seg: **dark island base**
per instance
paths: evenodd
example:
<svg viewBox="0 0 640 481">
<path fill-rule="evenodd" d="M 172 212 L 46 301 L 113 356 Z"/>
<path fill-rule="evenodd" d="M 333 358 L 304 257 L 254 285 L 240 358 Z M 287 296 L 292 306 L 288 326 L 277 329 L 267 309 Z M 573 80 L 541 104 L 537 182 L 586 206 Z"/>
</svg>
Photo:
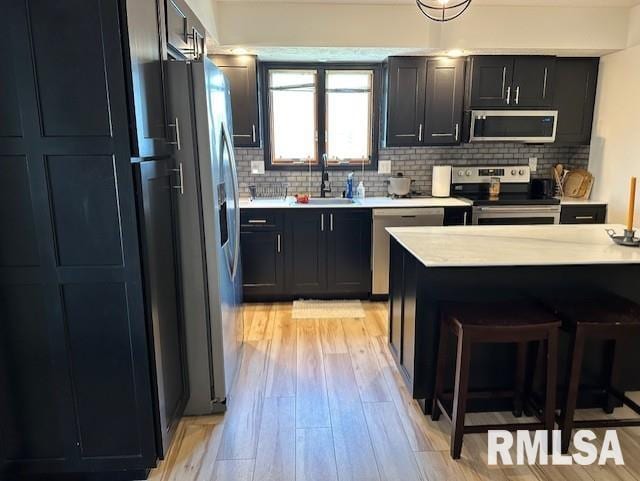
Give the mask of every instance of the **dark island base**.
<svg viewBox="0 0 640 481">
<path fill-rule="evenodd" d="M 435 372 L 439 331 L 439 302 L 444 301 L 459 301 L 502 300 L 541 296 L 549 292 L 558 292 L 578 298 L 588 289 L 601 288 L 614 292 L 640 303 L 640 290 L 637 283 L 640 278 L 640 265 L 531 266 L 427 268 L 392 238 L 389 307 L 390 332 L 389 337 L 391 350 L 410 391 L 426 413 L 430 412 Z M 515 345 L 495 344 L 488 346 L 475 346 L 472 353 L 470 391 L 497 391 L 512 390 L 514 383 Z M 586 388 L 579 399 L 579 407 L 598 407 L 603 405 L 609 355 L 611 344 L 603 341 L 591 341 L 585 351 L 581 388 Z M 632 347 L 639 339 L 632 339 L 618 347 L 623 355 L 619 389 L 627 391 L 640 390 L 640 350 Z M 569 354 L 567 333 L 561 332 L 559 343 L 558 402 L 562 402 Z M 470 399 L 468 411 L 511 410 L 510 400 Z M 452 343 L 447 369 L 448 391 L 453 388 L 455 347 Z"/>
<path fill-rule="evenodd" d="M 123 481 L 146 480 L 151 470 L 128 470 L 126 471 L 91 473 L 76 473 L 54 474 L 35 474 L 31 475 L 19 474 L 5 474 L 0 477 L 0 481 Z"/>
</svg>

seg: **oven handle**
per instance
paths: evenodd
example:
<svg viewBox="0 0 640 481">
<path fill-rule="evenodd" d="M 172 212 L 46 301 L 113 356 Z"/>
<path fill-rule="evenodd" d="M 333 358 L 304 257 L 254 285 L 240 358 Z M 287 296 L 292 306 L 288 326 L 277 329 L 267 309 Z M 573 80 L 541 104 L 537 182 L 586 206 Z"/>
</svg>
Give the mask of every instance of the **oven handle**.
<svg viewBox="0 0 640 481">
<path fill-rule="evenodd" d="M 474 207 L 474 210 L 485 213 L 505 213 L 509 214 L 518 213 L 528 214 L 533 213 L 551 213 L 560 212 L 560 206 L 538 206 L 534 207 L 520 206 L 514 206 L 512 207 Z"/>
</svg>

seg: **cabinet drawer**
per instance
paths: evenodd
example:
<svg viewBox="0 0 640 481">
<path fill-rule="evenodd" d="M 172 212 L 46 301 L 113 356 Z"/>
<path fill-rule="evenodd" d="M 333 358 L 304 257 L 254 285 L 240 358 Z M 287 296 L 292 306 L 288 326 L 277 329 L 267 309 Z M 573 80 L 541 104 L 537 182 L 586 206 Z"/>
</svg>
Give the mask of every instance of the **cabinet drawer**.
<svg viewBox="0 0 640 481">
<path fill-rule="evenodd" d="M 282 213 L 277 211 L 258 209 L 247 209 L 241 211 L 241 226 L 243 230 L 272 230 L 277 228 L 281 228 L 282 222 Z"/>
<path fill-rule="evenodd" d="M 607 205 L 574 206 L 568 205 L 570 206 L 563 206 L 561 212 L 561 224 L 601 224 L 605 223 L 606 219 Z"/>
</svg>

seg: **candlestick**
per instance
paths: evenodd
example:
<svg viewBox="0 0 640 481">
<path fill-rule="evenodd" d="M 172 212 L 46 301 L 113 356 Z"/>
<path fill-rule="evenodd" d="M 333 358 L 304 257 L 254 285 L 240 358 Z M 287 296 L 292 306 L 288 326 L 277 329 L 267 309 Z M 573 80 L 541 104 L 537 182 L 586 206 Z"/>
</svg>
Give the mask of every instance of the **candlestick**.
<svg viewBox="0 0 640 481">
<path fill-rule="evenodd" d="M 627 222 L 627 230 L 631 231 L 633 230 L 634 220 L 635 201 L 636 193 L 636 177 L 631 177 L 630 186 L 630 192 L 628 213 Z"/>
</svg>

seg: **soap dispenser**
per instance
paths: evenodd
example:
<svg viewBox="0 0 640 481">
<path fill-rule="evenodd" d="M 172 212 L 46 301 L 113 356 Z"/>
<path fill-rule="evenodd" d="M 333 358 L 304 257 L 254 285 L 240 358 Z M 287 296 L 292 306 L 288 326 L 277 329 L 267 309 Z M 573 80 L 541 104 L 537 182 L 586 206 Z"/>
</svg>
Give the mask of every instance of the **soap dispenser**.
<svg viewBox="0 0 640 481">
<path fill-rule="evenodd" d="M 349 199 L 353 199 L 353 179 L 354 173 L 352 172 L 347 175 L 345 197 Z"/>
</svg>

